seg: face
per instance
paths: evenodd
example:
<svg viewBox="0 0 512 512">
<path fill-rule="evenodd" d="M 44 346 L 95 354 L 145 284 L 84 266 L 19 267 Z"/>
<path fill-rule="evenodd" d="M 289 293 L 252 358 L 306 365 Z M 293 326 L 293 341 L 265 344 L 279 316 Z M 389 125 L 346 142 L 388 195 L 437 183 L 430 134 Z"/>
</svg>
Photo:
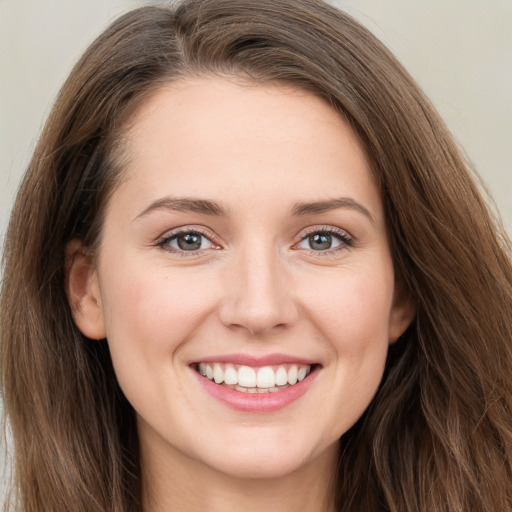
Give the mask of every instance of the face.
<svg viewBox="0 0 512 512">
<path fill-rule="evenodd" d="M 70 279 L 71 299 L 81 303 L 75 318 L 83 332 L 91 338 L 107 337 L 119 385 L 136 411 L 143 456 L 199 466 L 228 475 L 253 477 L 280 476 L 333 459 L 339 437 L 356 422 L 371 401 L 381 380 L 389 344 L 402 333 L 411 318 L 407 308 L 397 300 L 382 203 L 360 143 L 346 122 L 321 99 L 288 87 L 247 85 L 215 77 L 173 83 L 157 92 L 137 114 L 127 134 L 125 178 L 113 194 L 106 213 L 101 242 L 94 265 L 75 256 Z"/>
</svg>

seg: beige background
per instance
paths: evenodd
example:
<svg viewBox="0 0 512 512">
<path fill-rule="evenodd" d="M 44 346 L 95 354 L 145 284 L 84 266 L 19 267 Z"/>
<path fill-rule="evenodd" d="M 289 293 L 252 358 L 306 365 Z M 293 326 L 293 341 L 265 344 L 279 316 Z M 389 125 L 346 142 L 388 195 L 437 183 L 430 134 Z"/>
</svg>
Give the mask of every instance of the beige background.
<svg viewBox="0 0 512 512">
<path fill-rule="evenodd" d="M 512 231 L 512 0 L 336 0 L 336 4 L 345 9 L 363 22 L 392 49 L 425 90 L 473 161 L 494 196 L 508 230 Z M 74 62 L 92 39 L 115 17 L 123 11 L 145 2 L 134 0 L 0 0 L 0 247 L 2 243 L 12 202 L 20 179 L 52 101 Z"/>
</svg>

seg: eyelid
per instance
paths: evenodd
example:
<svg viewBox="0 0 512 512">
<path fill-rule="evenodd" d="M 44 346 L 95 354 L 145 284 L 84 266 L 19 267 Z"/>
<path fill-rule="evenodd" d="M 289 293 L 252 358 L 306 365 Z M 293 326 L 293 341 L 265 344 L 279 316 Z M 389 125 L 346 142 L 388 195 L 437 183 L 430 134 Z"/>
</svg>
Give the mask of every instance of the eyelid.
<svg viewBox="0 0 512 512">
<path fill-rule="evenodd" d="M 210 249 L 201 249 L 196 251 L 183 251 L 174 249 L 167 245 L 166 244 L 172 239 L 176 238 L 177 236 L 192 233 L 197 233 L 209 240 L 215 247 L 211 249 L 218 250 L 222 248 L 217 236 L 212 231 L 207 229 L 202 226 L 190 225 L 185 225 L 167 231 L 158 238 L 155 244 L 158 247 L 169 252 L 186 256 L 198 255 Z"/>
<path fill-rule="evenodd" d="M 332 249 L 328 249 L 324 251 L 319 251 L 309 250 L 310 252 L 319 254 L 331 254 L 344 249 L 351 247 L 355 244 L 355 239 L 347 230 L 331 225 L 320 225 L 318 226 L 312 226 L 300 232 L 297 236 L 297 241 L 293 243 L 292 249 L 299 250 L 297 247 L 299 243 L 306 239 L 309 236 L 316 233 L 323 233 L 337 236 L 341 241 L 340 245 Z"/>
<path fill-rule="evenodd" d="M 191 225 L 185 225 L 167 231 L 158 238 L 155 245 L 169 252 L 185 256 L 190 256 L 199 255 L 210 249 L 218 250 L 223 248 L 216 234 L 203 226 Z M 323 233 L 333 235 L 340 239 L 340 245 L 334 248 L 323 251 L 315 251 L 311 249 L 308 252 L 327 255 L 351 247 L 355 244 L 355 239 L 347 230 L 331 225 L 320 225 L 309 227 L 302 231 L 296 236 L 296 240 L 291 249 L 299 250 L 297 245 L 313 233 Z M 205 249 L 201 249 L 194 251 L 187 251 L 177 250 L 165 245 L 171 240 L 180 235 L 188 234 L 189 233 L 197 233 L 209 240 L 216 247 Z"/>
</svg>

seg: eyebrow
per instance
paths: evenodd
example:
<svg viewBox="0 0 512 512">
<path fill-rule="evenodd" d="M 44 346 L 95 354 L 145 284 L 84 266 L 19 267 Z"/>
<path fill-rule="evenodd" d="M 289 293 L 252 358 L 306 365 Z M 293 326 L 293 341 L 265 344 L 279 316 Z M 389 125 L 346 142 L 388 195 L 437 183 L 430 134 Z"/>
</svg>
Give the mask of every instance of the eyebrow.
<svg viewBox="0 0 512 512">
<path fill-rule="evenodd" d="M 138 215 L 135 219 L 139 219 L 156 210 L 171 210 L 181 212 L 191 212 L 214 216 L 227 217 L 227 208 L 223 207 L 220 203 L 213 201 L 201 199 L 164 197 L 153 202 Z"/>
<path fill-rule="evenodd" d="M 141 218 L 156 210 L 169 210 L 181 212 L 190 212 L 219 217 L 228 217 L 228 209 L 219 203 L 214 201 L 202 199 L 188 198 L 176 198 L 168 196 L 158 199 L 153 202 L 138 215 L 136 219 Z M 368 209 L 358 202 L 351 198 L 345 197 L 330 200 L 307 203 L 299 203 L 295 204 L 291 211 L 292 216 L 302 216 L 325 213 L 337 209 L 351 209 L 359 212 L 366 216 L 372 223 L 376 223 Z"/>
<path fill-rule="evenodd" d="M 319 214 L 331 211 L 337 209 L 351 209 L 363 214 L 375 225 L 375 221 L 368 209 L 358 202 L 351 198 L 347 197 L 343 197 L 330 200 L 307 203 L 297 203 L 292 209 L 292 216 L 303 216 L 313 214 Z"/>
</svg>

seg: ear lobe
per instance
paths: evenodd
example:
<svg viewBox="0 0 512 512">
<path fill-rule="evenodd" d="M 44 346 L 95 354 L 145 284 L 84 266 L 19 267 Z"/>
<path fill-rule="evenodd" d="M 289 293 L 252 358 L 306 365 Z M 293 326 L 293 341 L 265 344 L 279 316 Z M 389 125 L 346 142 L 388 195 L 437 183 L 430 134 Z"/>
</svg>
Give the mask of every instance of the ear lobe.
<svg viewBox="0 0 512 512">
<path fill-rule="evenodd" d="M 79 240 L 73 240 L 66 246 L 66 293 L 75 323 L 82 333 L 89 338 L 98 340 L 106 337 L 102 303 L 96 267 L 92 257 L 87 253 L 86 249 Z"/>
<path fill-rule="evenodd" d="M 389 327 L 389 343 L 392 344 L 404 333 L 411 323 L 416 313 L 416 309 L 413 301 L 400 290 L 396 289 L 390 316 Z"/>
</svg>

